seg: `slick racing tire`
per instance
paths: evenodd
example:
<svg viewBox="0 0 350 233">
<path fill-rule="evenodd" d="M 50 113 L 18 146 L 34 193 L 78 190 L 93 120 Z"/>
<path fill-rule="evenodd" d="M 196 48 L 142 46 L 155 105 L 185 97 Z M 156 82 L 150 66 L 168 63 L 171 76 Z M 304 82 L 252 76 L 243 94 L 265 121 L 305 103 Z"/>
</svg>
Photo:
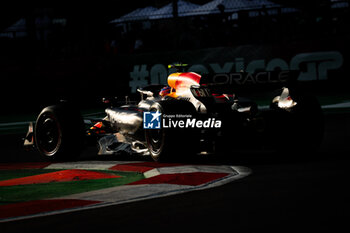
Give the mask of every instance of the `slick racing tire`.
<svg viewBox="0 0 350 233">
<path fill-rule="evenodd" d="M 285 109 L 280 109 L 275 105 L 270 106 L 275 110 L 269 113 L 274 116 L 269 118 L 273 120 L 272 126 L 273 130 L 270 136 L 274 135 L 276 148 L 280 151 L 296 154 L 295 152 L 301 152 L 299 151 L 308 152 L 318 150 L 323 140 L 324 132 L 324 118 L 322 110 L 318 100 L 314 97 L 301 92 L 296 92 L 292 97 L 297 104 L 290 109 L 284 110 Z"/>
<path fill-rule="evenodd" d="M 324 134 L 324 117 L 323 112 L 320 105 L 318 101 L 315 97 L 308 95 L 304 95 L 296 99 L 296 101 L 299 101 L 299 105 L 297 104 L 291 113 L 293 117 L 294 123 L 294 129 L 291 130 L 292 134 L 296 140 L 296 148 L 299 149 L 301 148 L 305 151 L 313 151 L 319 149 L 323 140 Z"/>
<path fill-rule="evenodd" d="M 195 129 L 175 128 L 163 128 L 159 129 L 145 129 L 145 136 L 146 142 L 150 155 L 154 161 L 160 162 L 165 161 L 172 161 L 176 160 L 178 161 L 184 159 L 190 155 L 194 153 L 194 149 L 198 147 L 197 146 L 196 134 Z M 196 112 L 194 106 L 190 102 L 181 100 L 169 100 L 165 101 L 161 101 L 153 104 L 150 109 L 151 112 L 158 112 L 169 115 L 172 114 L 188 114 L 194 116 Z"/>
<path fill-rule="evenodd" d="M 49 160 L 74 160 L 78 157 L 84 143 L 84 128 L 83 121 L 78 111 L 66 103 L 62 103 L 64 104 L 49 106 L 43 109 L 37 118 L 35 126 L 34 135 L 36 147 L 40 154 L 45 158 Z"/>
</svg>

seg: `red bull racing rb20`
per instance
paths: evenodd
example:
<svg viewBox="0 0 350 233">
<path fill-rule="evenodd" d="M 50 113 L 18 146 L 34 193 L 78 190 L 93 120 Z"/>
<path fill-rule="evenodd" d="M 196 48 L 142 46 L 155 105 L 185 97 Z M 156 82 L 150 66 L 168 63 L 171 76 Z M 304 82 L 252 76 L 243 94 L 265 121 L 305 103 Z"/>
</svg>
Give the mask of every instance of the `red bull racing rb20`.
<svg viewBox="0 0 350 233">
<path fill-rule="evenodd" d="M 240 97 L 224 84 L 207 82 L 205 77 L 193 72 L 175 72 L 168 76 L 167 85 L 151 85 L 138 89 L 141 99 L 135 104 L 126 104 L 119 106 L 110 106 L 105 109 L 105 116 L 99 119 L 89 118 L 83 119 L 78 109 L 69 103 L 64 102 L 44 108 L 38 116 L 35 122 L 31 123 L 24 143 L 26 147 L 35 147 L 43 157 L 51 160 L 76 159 L 83 148 L 90 144 L 98 146 L 99 154 L 113 154 L 125 151 L 151 157 L 156 161 L 161 161 L 182 159 L 194 154 L 229 154 L 233 156 L 235 151 L 249 149 L 269 149 L 285 151 L 297 151 L 301 149 L 316 149 L 322 141 L 323 129 L 323 118 L 320 106 L 315 98 L 299 91 L 295 88 L 284 87 L 279 89 L 278 93 L 272 98 L 269 107 L 259 108 L 257 104 L 249 99 Z"/>
</svg>

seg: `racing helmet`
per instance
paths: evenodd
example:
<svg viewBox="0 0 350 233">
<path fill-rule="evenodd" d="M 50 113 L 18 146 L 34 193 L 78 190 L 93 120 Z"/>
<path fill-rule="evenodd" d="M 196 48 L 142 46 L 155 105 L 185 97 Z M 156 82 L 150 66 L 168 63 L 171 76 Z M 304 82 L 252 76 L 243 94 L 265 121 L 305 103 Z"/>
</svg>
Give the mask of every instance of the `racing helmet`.
<svg viewBox="0 0 350 233">
<path fill-rule="evenodd" d="M 171 87 L 170 86 L 167 86 L 163 87 L 159 93 L 159 95 L 163 97 L 171 93 Z"/>
</svg>

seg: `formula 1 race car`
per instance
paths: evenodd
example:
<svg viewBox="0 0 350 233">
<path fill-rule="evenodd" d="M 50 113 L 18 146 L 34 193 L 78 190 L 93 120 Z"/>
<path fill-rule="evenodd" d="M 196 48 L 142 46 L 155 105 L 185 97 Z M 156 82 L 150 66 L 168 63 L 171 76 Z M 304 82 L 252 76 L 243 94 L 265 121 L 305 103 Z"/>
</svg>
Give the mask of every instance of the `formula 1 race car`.
<svg viewBox="0 0 350 233">
<path fill-rule="evenodd" d="M 272 100 L 270 106 L 260 109 L 254 102 L 227 92 L 227 85 L 207 82 L 201 75 L 193 72 L 178 72 L 168 75 L 168 85 L 152 85 L 139 89 L 141 100 L 136 104 L 126 104 L 118 107 L 112 106 L 105 109 L 105 117 L 98 119 L 83 119 L 78 109 L 68 103 L 62 103 L 44 108 L 37 118 L 36 123 L 31 123 L 25 141 L 25 146 L 34 147 L 45 157 L 51 159 L 76 159 L 82 149 L 88 144 L 99 145 L 99 154 L 108 154 L 117 153 L 122 150 L 152 157 L 156 161 L 161 161 L 183 157 L 196 153 L 206 154 L 210 153 L 221 154 L 236 150 L 259 148 L 266 148 L 284 151 L 294 151 L 317 148 L 321 143 L 323 135 L 323 116 L 320 106 L 315 98 L 293 88 L 283 87 Z"/>
</svg>

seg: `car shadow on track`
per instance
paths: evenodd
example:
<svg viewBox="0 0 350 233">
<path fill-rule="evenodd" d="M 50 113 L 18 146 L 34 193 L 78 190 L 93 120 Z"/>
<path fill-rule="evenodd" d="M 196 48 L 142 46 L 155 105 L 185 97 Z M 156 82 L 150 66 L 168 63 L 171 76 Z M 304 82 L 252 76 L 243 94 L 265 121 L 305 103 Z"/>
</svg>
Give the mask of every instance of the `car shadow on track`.
<svg viewBox="0 0 350 233">
<path fill-rule="evenodd" d="M 332 141 L 327 140 L 318 151 L 305 152 L 303 150 L 291 152 L 287 150 L 278 152 L 265 150 L 237 151 L 226 151 L 220 154 L 212 154 L 182 155 L 165 162 L 170 163 L 197 164 L 212 164 L 216 165 L 220 164 L 227 165 L 251 165 L 276 164 L 308 162 L 318 161 L 337 160 L 348 159 L 349 148 L 344 146 L 340 147 L 334 147 Z M 0 163 L 38 162 L 47 162 L 48 160 L 41 157 L 39 153 L 35 149 L 27 152 L 23 147 L 23 135 L 15 134 L 11 135 L 0 135 Z M 147 161 L 154 161 L 148 156 L 143 156 L 135 154 L 122 153 L 107 155 L 98 155 L 97 147 L 89 147 L 84 149 L 81 155 L 78 159 L 80 161 Z M 335 141 L 339 144 L 339 140 Z"/>
</svg>

